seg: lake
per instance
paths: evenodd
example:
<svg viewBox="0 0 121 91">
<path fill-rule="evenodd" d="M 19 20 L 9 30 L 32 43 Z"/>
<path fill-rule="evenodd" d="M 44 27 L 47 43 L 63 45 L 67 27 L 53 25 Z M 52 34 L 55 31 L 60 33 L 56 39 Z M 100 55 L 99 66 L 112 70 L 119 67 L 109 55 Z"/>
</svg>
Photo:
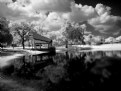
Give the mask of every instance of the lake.
<svg viewBox="0 0 121 91">
<path fill-rule="evenodd" d="M 54 54 L 50 53 L 46 53 L 38 55 L 26 55 L 16 59 L 9 61 L 8 65 L 4 65 L 6 66 L 0 68 L 0 91 L 66 91 L 70 90 L 77 91 L 85 89 L 107 89 L 105 88 L 111 89 L 115 88 L 116 89 L 120 89 L 121 85 L 121 51 L 97 51 L 93 52 L 89 51 L 90 52 L 63 52 Z"/>
</svg>

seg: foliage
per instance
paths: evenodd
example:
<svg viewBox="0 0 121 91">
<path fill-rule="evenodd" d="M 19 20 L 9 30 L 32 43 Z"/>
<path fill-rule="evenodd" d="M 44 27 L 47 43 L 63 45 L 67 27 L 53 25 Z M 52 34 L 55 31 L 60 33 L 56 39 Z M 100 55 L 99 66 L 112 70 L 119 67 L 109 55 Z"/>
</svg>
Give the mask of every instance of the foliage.
<svg viewBox="0 0 121 91">
<path fill-rule="evenodd" d="M 113 37 L 107 37 L 109 38 L 105 39 L 105 42 L 108 43 L 115 43 L 116 41 L 117 40 Z"/>
<path fill-rule="evenodd" d="M 19 36 L 19 41 L 22 45 L 24 50 L 25 46 L 24 42 L 29 40 L 29 34 L 31 30 L 32 32 L 33 27 L 34 26 L 30 24 L 25 22 L 21 22 L 20 24 L 17 23 L 13 24 L 11 28 L 13 32 L 13 35 L 15 35 Z"/>
<path fill-rule="evenodd" d="M 85 43 L 91 45 L 91 44 L 94 40 L 94 36 L 91 34 L 87 35 L 89 36 L 84 36 L 84 39 Z"/>
<path fill-rule="evenodd" d="M 10 23 L 6 20 L 7 19 L 3 17 L 1 18 L 0 19 L 0 43 L 1 47 L 4 46 L 10 45 L 11 44 L 13 39 L 11 34 L 10 33 L 8 25 Z"/>
<path fill-rule="evenodd" d="M 100 36 L 95 36 L 91 34 L 90 34 L 86 36 L 84 36 L 84 39 L 85 43 L 90 45 L 93 44 L 98 45 L 103 44 L 105 40 L 104 37 Z"/>
<path fill-rule="evenodd" d="M 69 22 L 68 21 L 65 28 L 65 32 L 64 30 L 63 34 L 66 38 L 66 42 L 71 41 L 76 42 L 80 42 L 78 41 L 83 42 L 83 29 L 82 28 L 78 23 L 74 24 L 73 24 Z"/>
<path fill-rule="evenodd" d="M 99 45 L 104 43 L 104 38 L 100 36 L 96 36 L 98 37 L 95 37 L 94 41 L 96 45 Z"/>
</svg>

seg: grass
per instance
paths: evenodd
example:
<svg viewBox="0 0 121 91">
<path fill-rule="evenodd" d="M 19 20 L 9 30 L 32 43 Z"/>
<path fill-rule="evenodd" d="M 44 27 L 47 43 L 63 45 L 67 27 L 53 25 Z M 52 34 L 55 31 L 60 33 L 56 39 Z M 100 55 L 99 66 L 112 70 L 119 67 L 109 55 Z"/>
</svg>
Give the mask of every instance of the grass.
<svg viewBox="0 0 121 91">
<path fill-rule="evenodd" d="M 13 55 L 13 53 L 9 52 L 0 51 L 0 57 Z"/>
<path fill-rule="evenodd" d="M 20 50 L 14 50 L 4 49 L 0 51 L 0 57 L 9 56 L 14 55 L 12 54 L 17 54 L 17 53 L 21 54 L 26 53 L 24 51 Z"/>
</svg>

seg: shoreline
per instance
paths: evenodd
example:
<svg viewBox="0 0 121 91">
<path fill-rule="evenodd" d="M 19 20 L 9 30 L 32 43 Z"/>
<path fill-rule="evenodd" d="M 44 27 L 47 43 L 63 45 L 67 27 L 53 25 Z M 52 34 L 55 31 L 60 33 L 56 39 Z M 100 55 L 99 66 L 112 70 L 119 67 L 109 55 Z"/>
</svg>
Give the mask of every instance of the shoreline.
<svg viewBox="0 0 121 91">
<path fill-rule="evenodd" d="M 17 49 L 5 48 L 4 51 L 0 51 L 0 67 L 2 67 L 9 64 L 8 63 L 8 62 L 17 58 L 21 57 L 25 55 L 35 55 L 44 53 L 46 52 L 39 51 L 35 51 L 24 49 L 26 50 L 20 49 L 19 49 L 15 48 Z"/>
<path fill-rule="evenodd" d="M 15 59 L 20 57 L 24 55 L 25 54 L 14 54 L 10 56 L 8 56 L 0 57 L 0 68 L 5 66 L 8 65 L 8 62 Z"/>
<path fill-rule="evenodd" d="M 73 45 L 69 48 L 71 49 L 72 48 L 79 50 L 81 51 L 79 52 L 90 51 L 121 51 L 121 44 L 103 44 L 101 45 Z M 63 46 L 61 47 L 57 47 L 57 50 L 55 51 L 66 50 L 64 51 L 68 50 Z"/>
<path fill-rule="evenodd" d="M 68 49 L 64 47 L 66 46 L 56 47 L 56 52 L 63 51 L 74 50 L 78 50 L 79 52 L 92 51 L 121 51 L 121 44 L 103 44 L 101 45 L 73 45 L 69 48 Z M 38 50 L 34 51 L 29 49 L 22 49 L 22 47 L 17 47 L 13 49 L 12 47 L 8 48 L 4 48 L 3 54 L 1 50 L 0 53 L 1 51 L 0 58 L 3 57 L 12 56 L 16 54 L 29 55 L 35 55 L 44 53 L 48 53 L 45 51 L 36 51 Z"/>
</svg>

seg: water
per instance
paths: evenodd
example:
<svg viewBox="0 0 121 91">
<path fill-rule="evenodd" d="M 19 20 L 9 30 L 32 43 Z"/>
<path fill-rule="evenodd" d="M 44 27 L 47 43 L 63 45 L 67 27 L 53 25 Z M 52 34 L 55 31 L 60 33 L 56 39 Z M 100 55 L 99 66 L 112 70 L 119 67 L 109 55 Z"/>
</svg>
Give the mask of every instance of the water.
<svg viewBox="0 0 121 91">
<path fill-rule="evenodd" d="M 24 56 L 11 61 L 10 62 L 9 64 L 1 68 L 0 69 L 0 91 L 66 91 L 70 90 L 77 91 L 85 89 L 106 89 L 106 88 L 110 89 L 114 88 L 116 89 L 120 89 L 121 84 L 121 51 L 111 51 L 105 52 L 100 51 L 96 52 L 88 52 L 74 53 L 67 52 L 52 54 L 45 54 L 30 56 Z"/>
</svg>

